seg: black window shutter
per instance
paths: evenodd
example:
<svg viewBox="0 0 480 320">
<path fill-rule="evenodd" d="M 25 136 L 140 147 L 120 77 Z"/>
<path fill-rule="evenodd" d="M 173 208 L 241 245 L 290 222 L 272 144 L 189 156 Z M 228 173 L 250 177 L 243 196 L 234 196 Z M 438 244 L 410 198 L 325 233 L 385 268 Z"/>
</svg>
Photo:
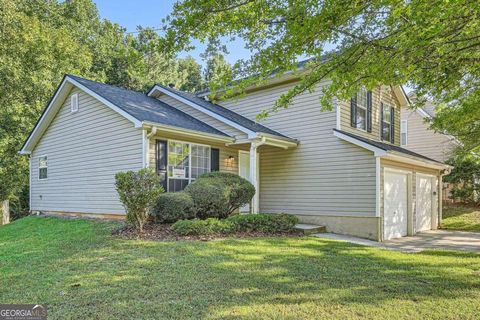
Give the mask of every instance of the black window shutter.
<svg viewBox="0 0 480 320">
<path fill-rule="evenodd" d="M 218 171 L 220 170 L 219 165 L 219 149 L 213 148 L 211 148 L 211 171 Z"/>
<path fill-rule="evenodd" d="M 351 126 L 355 128 L 356 128 L 357 123 L 356 122 L 356 114 L 357 98 L 357 94 L 355 94 L 351 99 Z"/>
<path fill-rule="evenodd" d="M 383 104 L 381 101 L 380 106 L 380 127 L 379 125 L 380 129 L 380 139 L 383 140 Z"/>
<path fill-rule="evenodd" d="M 368 91 L 367 94 L 367 132 L 371 132 L 372 130 L 372 91 Z"/>
<path fill-rule="evenodd" d="M 392 144 L 395 143 L 395 110 L 392 106 L 390 111 L 391 113 L 391 130 L 390 135 L 391 133 L 390 139 Z"/>
<path fill-rule="evenodd" d="M 161 140 L 156 140 L 156 171 L 159 176 L 160 176 L 161 182 L 162 185 L 166 193 L 167 189 L 167 164 L 168 154 L 167 141 Z"/>
</svg>

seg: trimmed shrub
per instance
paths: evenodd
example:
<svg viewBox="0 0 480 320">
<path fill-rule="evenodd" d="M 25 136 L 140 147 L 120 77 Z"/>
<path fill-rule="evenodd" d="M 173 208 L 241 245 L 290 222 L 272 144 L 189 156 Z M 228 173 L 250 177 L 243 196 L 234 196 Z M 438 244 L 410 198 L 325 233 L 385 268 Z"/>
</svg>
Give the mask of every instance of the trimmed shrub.
<svg viewBox="0 0 480 320">
<path fill-rule="evenodd" d="M 126 222 L 133 225 L 143 233 L 143 227 L 147 220 L 153 207 L 157 202 L 159 196 L 164 191 L 161 186 L 159 176 L 151 169 L 146 168 L 136 171 L 119 172 L 115 175 L 116 183 L 116 188 L 126 212 Z"/>
<path fill-rule="evenodd" d="M 214 218 L 209 218 L 205 220 L 200 220 L 196 219 L 192 220 L 181 220 L 172 225 L 172 229 L 178 234 L 183 236 L 194 235 L 204 235 L 223 234 L 227 234 L 233 232 L 234 228 L 232 223 L 226 220 L 221 220 Z"/>
<path fill-rule="evenodd" d="M 293 231 L 294 226 L 298 223 L 298 219 L 296 216 L 284 214 L 250 214 L 246 215 L 236 215 L 223 220 L 220 220 L 216 218 L 209 218 L 205 220 L 181 220 L 172 225 L 172 229 L 178 234 L 183 236 L 190 235 L 201 235 L 224 234 L 228 234 L 236 232 L 257 232 L 272 233 L 289 232 Z"/>
<path fill-rule="evenodd" d="M 227 218 L 226 220 L 234 224 L 235 231 L 242 232 L 262 232 L 269 233 L 284 232 L 288 232 L 292 231 L 294 227 L 299 221 L 297 217 L 293 215 L 283 214 L 249 214 L 245 215 L 237 215 Z"/>
<path fill-rule="evenodd" d="M 226 218 L 239 208 L 249 203 L 255 194 L 255 188 L 249 181 L 233 173 L 217 172 L 211 172 L 202 175 L 193 183 L 184 190 L 191 195 L 194 202 L 196 217 L 203 219 L 210 217 Z"/>
<path fill-rule="evenodd" d="M 219 184 L 209 179 L 196 179 L 198 180 L 188 185 L 185 190 L 192 198 L 194 205 L 194 211 L 195 217 L 200 219 L 213 218 L 222 218 L 228 211 L 228 191 L 223 184 Z"/>
<path fill-rule="evenodd" d="M 173 193 L 165 193 L 160 195 L 156 204 L 152 212 L 156 222 L 164 223 L 167 222 L 172 223 L 181 220 L 186 219 L 190 219 L 194 218 L 194 205 L 193 201 L 191 197 L 188 193 L 184 192 L 177 192 Z"/>
</svg>

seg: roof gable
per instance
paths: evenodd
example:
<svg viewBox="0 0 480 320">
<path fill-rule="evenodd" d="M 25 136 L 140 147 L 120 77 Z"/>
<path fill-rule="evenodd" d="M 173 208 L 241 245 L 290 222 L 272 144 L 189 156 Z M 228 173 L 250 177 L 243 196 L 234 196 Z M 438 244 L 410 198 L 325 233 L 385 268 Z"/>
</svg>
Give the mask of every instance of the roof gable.
<svg viewBox="0 0 480 320">
<path fill-rule="evenodd" d="M 157 92 L 168 95 L 180 101 L 225 123 L 247 134 L 251 138 L 255 137 L 257 133 L 262 134 L 271 135 L 280 138 L 294 140 L 287 136 L 249 119 L 229 109 L 214 103 L 207 101 L 203 98 L 199 97 L 194 94 L 181 91 L 172 88 L 157 84 L 147 94 L 151 96 Z"/>
<path fill-rule="evenodd" d="M 230 137 L 224 133 L 157 99 L 148 96 L 142 93 L 121 88 L 85 79 L 77 76 L 69 75 L 65 75 L 61 83 L 50 100 L 29 136 L 21 149 L 20 153 L 25 154 L 30 153 L 55 117 L 72 88 L 76 87 L 95 98 L 114 111 L 125 117 L 128 120 L 137 128 L 141 128 L 144 122 L 153 123 L 161 125 L 222 136 Z"/>
</svg>

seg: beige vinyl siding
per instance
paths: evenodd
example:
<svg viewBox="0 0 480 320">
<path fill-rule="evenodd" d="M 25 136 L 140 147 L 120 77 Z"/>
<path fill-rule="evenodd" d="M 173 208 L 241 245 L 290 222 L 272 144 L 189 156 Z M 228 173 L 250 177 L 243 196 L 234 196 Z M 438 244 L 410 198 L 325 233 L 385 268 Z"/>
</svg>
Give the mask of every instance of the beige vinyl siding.
<svg viewBox="0 0 480 320">
<path fill-rule="evenodd" d="M 402 120 L 407 120 L 407 145 L 403 146 L 405 148 L 426 156 L 435 160 L 443 162 L 449 158 L 453 149 L 456 147 L 456 143 L 449 137 L 440 133 L 436 133 L 432 130 L 428 130 L 428 123 L 425 123 L 424 118 L 417 112 L 419 111 L 403 108 L 401 115 Z"/>
<path fill-rule="evenodd" d="M 333 135 L 333 129 L 336 125 L 336 111 L 321 112 L 319 99 L 321 88 L 313 93 L 305 93 L 295 98 L 293 104 L 288 108 L 272 114 L 260 123 L 300 141 L 299 147 L 287 150 L 262 146 L 259 151 L 260 163 L 260 211 L 265 212 L 279 213 L 284 212 L 307 216 L 321 215 L 362 217 L 375 215 L 375 161 L 373 153 L 343 141 Z M 249 93 L 246 96 L 219 103 L 253 120 L 259 112 L 270 107 L 292 84 L 286 84 L 275 87 Z"/>
<path fill-rule="evenodd" d="M 380 141 L 381 140 L 380 131 L 380 106 L 382 101 L 394 107 L 395 109 L 395 122 L 394 126 L 395 130 L 394 145 L 400 145 L 400 105 L 391 88 L 387 86 L 383 86 L 372 90 L 372 130 L 371 132 L 351 127 L 351 109 L 350 100 L 346 101 L 340 101 L 339 104 L 341 108 L 341 130 L 348 132 L 367 138 Z M 390 141 L 382 141 L 388 143 Z"/>
<path fill-rule="evenodd" d="M 134 128 L 132 123 L 97 100 L 84 92 L 74 88 L 67 98 L 31 155 L 31 210 L 83 213 L 116 214 L 124 214 L 124 209 L 119 201 L 115 186 L 114 176 L 117 171 L 136 170 L 142 168 L 142 130 Z M 44 180 L 38 180 L 38 156 L 48 156 L 48 178 Z M 79 93 L 79 110 L 75 113 L 70 113 L 70 97 L 72 93 Z"/>
<path fill-rule="evenodd" d="M 209 125 L 222 132 L 231 136 L 241 139 L 246 138 L 246 134 L 241 131 L 230 126 L 190 106 L 171 97 L 166 95 L 161 95 L 158 99 L 170 105 Z"/>
</svg>

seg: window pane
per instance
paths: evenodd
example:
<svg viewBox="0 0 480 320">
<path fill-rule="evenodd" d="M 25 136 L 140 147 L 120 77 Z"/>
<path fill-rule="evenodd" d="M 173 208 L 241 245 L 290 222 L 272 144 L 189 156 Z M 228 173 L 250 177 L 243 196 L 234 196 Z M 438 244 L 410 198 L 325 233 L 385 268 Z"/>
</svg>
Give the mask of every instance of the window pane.
<svg viewBox="0 0 480 320">
<path fill-rule="evenodd" d="M 39 179 L 46 179 L 47 177 L 47 168 L 39 168 Z"/>
<path fill-rule="evenodd" d="M 365 130 L 366 128 L 366 110 L 361 108 L 357 108 L 357 119 L 356 117 L 357 128 Z"/>
<path fill-rule="evenodd" d="M 47 158 L 45 155 L 44 157 L 40 157 L 39 160 L 39 167 L 47 167 Z"/>
<path fill-rule="evenodd" d="M 406 140 L 407 136 L 405 132 L 404 131 L 401 135 L 401 145 L 406 145 Z"/>
<path fill-rule="evenodd" d="M 195 179 L 202 174 L 210 171 L 210 147 L 206 146 L 192 145 L 192 178 Z"/>
<path fill-rule="evenodd" d="M 388 124 L 384 122 L 382 122 L 382 139 L 386 141 L 390 141 L 391 133 L 391 129 L 390 124 Z"/>
<path fill-rule="evenodd" d="M 168 176 L 175 178 L 189 178 L 189 144 L 185 143 L 177 142 L 169 142 L 168 167 Z"/>
<path fill-rule="evenodd" d="M 360 90 L 357 95 L 357 106 L 361 108 L 366 109 L 367 107 L 367 90 L 363 88 L 363 89 Z"/>
<path fill-rule="evenodd" d="M 384 104 L 383 107 L 383 121 L 386 122 L 390 123 L 391 119 L 391 107 L 388 105 Z"/>
</svg>

